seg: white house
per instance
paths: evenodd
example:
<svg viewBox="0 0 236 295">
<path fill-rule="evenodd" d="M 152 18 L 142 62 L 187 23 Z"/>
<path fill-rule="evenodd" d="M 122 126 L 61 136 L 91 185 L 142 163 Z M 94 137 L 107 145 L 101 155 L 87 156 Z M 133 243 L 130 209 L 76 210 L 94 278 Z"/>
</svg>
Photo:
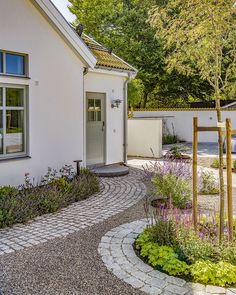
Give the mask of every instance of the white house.
<svg viewBox="0 0 236 295">
<path fill-rule="evenodd" d="M 73 164 L 73 160 L 82 160 L 84 166 L 100 164 L 104 165 L 126 161 L 127 134 L 126 130 L 127 82 L 137 73 L 134 68 L 116 56 L 109 50 L 85 35 L 80 36 L 66 21 L 50 0 L 0 0 L 0 185 L 10 184 L 15 185 L 22 183 L 26 172 L 37 179 L 44 174 L 48 166 L 58 169 L 65 164 Z"/>
</svg>

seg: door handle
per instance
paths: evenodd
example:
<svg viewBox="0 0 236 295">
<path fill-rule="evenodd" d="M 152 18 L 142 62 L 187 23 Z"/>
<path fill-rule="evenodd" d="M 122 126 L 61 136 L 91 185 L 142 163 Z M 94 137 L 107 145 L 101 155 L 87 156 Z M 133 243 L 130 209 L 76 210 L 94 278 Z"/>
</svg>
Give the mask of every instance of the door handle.
<svg viewBox="0 0 236 295">
<path fill-rule="evenodd" d="M 105 122 L 103 120 L 102 125 L 102 131 L 104 131 L 105 127 Z"/>
</svg>

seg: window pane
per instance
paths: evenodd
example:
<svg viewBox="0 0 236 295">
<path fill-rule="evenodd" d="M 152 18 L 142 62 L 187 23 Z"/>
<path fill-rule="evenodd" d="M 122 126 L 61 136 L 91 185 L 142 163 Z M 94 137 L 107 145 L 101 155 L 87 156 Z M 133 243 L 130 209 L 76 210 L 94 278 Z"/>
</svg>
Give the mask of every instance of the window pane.
<svg viewBox="0 0 236 295">
<path fill-rule="evenodd" d="M 101 100 L 96 99 L 95 102 L 95 108 L 96 110 L 100 110 L 101 108 Z"/>
<path fill-rule="evenodd" d="M 25 75 L 25 67 L 24 65 L 25 61 L 25 57 L 21 55 L 12 54 L 8 53 L 6 53 L 6 73 L 9 74 L 21 75 Z"/>
<path fill-rule="evenodd" d="M 97 121 L 101 121 L 101 111 L 96 112 L 97 114 Z"/>
<path fill-rule="evenodd" d="M 17 106 L 24 106 L 24 91 L 23 89 L 11 88 L 7 88 L 6 91 L 6 106 L 10 106 L 14 107 Z"/>
<path fill-rule="evenodd" d="M 0 73 L 3 73 L 3 54 L 4 53 L 0 52 Z"/>
<path fill-rule="evenodd" d="M 3 105 L 3 90 L 4 89 L 0 88 L 0 107 L 4 106 Z"/>
<path fill-rule="evenodd" d="M 88 121 L 95 121 L 95 112 L 93 111 L 88 111 Z"/>
<path fill-rule="evenodd" d="M 88 109 L 91 109 L 89 110 L 94 109 L 94 99 L 88 99 Z"/>
<path fill-rule="evenodd" d="M 3 111 L 0 110 L 0 154 L 4 153 L 3 152 Z"/>
<path fill-rule="evenodd" d="M 7 154 L 12 153 L 23 152 L 24 150 L 24 111 L 20 110 L 7 110 L 6 113 L 6 150 Z"/>
</svg>

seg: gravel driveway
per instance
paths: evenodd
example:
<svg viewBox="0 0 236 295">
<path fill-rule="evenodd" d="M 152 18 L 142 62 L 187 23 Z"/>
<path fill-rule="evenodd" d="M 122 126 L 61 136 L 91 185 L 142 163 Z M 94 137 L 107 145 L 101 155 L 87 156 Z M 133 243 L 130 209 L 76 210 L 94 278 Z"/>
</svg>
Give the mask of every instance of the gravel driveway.
<svg viewBox="0 0 236 295">
<path fill-rule="evenodd" d="M 118 279 L 111 273 L 107 269 L 103 263 L 97 250 L 101 238 L 106 232 L 115 227 L 126 222 L 140 219 L 143 215 L 143 203 L 142 201 L 121 213 L 98 224 L 67 236 L 63 238 L 58 238 L 43 244 L 38 245 L 28 249 L 9 254 L 6 254 L 0 257 L 0 283 L 2 294 L 7 295 L 30 295 L 73 295 L 120 295 L 145 294 L 142 292 L 134 289 L 127 284 Z"/>
</svg>

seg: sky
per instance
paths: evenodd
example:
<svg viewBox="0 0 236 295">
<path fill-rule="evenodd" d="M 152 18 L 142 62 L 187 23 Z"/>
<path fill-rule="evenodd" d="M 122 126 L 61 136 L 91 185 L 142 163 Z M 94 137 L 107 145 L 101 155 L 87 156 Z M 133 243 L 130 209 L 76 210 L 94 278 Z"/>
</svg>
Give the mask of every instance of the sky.
<svg viewBox="0 0 236 295">
<path fill-rule="evenodd" d="M 57 7 L 67 20 L 67 21 L 72 22 L 75 18 L 75 16 L 71 13 L 67 7 L 67 5 L 70 3 L 66 0 L 52 0 L 52 1 L 56 7 Z"/>
</svg>

